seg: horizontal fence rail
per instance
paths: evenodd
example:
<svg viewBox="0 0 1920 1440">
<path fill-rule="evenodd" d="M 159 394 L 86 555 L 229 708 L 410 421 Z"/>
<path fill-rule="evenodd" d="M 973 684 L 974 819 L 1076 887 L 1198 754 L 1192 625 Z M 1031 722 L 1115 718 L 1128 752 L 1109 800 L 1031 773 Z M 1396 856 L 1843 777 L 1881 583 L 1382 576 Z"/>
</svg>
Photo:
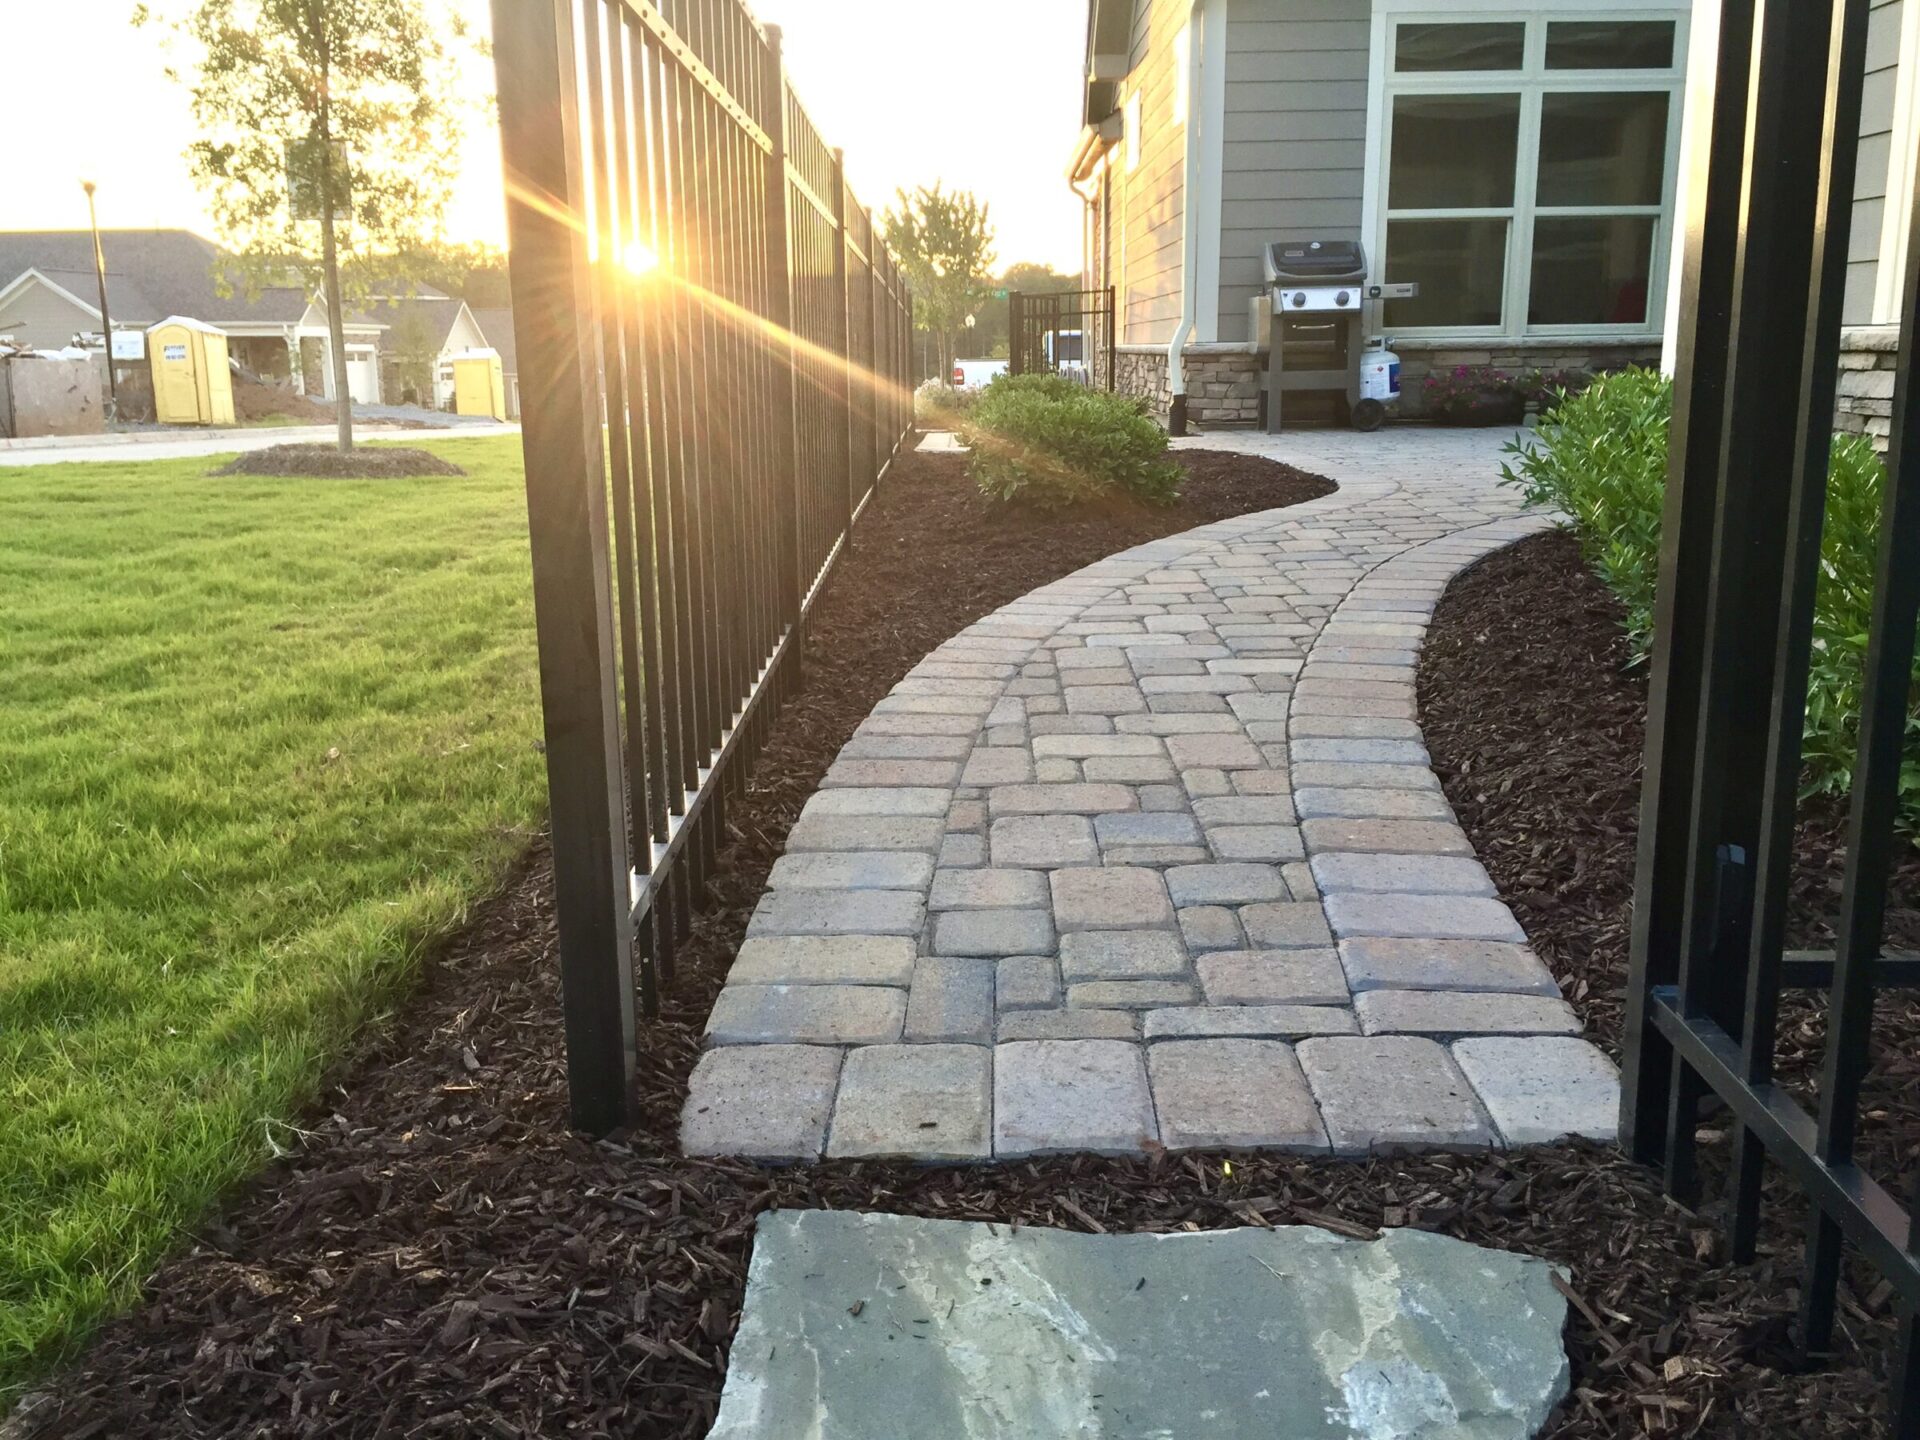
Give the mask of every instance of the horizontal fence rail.
<svg viewBox="0 0 1920 1440">
<path fill-rule="evenodd" d="M 1819 954 L 1784 950 L 1868 32 L 1869 0 L 1725 0 L 1708 84 L 1690 83 L 1704 109 L 1691 124 L 1683 291 L 1656 622 L 1623 1077 L 1622 1135 L 1635 1157 L 1663 1167 L 1669 1191 L 1690 1204 L 1697 1197 L 1696 1125 L 1711 1094 L 1734 1116 L 1728 1227 L 1733 1258 L 1750 1262 L 1757 1252 L 1765 1161 L 1771 1160 L 1805 1192 L 1812 1212 L 1801 1291 L 1800 1341 L 1810 1352 L 1828 1349 L 1836 1319 L 1844 1244 L 1880 1273 L 1899 1299 L 1901 1344 L 1890 1383 L 1894 1435 L 1920 1436 L 1920 1253 L 1913 1212 L 1858 1164 L 1855 1151 L 1877 989 L 1920 981 L 1916 956 L 1882 952 L 1902 766 L 1920 590 L 1920 445 L 1912 364 L 1920 323 L 1920 242 L 1907 246 L 1896 387 L 1835 950 Z M 1796 986 L 1825 992 L 1825 1053 L 1814 1110 L 1775 1078 L 1782 992 Z"/>
<path fill-rule="evenodd" d="M 805 619 L 824 579 L 851 545 L 853 523 L 910 427 L 911 298 L 901 274 L 785 77 L 778 30 L 757 25 L 740 0 L 494 0 L 493 16 L 547 759 L 571 1112 L 575 1125 L 600 1134 L 626 1121 L 632 1100 L 640 1016 L 654 1014 L 714 862 L 729 800 L 739 794 L 777 705 L 796 683 Z"/>
</svg>

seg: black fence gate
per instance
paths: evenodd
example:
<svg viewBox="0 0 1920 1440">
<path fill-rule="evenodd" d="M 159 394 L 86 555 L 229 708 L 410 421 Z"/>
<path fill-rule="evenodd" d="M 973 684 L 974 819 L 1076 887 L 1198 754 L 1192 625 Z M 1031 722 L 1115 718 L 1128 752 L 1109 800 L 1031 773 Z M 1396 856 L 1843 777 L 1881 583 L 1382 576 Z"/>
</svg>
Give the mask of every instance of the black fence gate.
<svg viewBox="0 0 1920 1440">
<path fill-rule="evenodd" d="M 911 424 L 911 297 L 899 272 L 785 77 L 778 30 L 759 27 L 740 0 L 493 0 L 492 16 L 506 189 L 572 1120 L 601 1133 L 629 1117 L 641 1013 L 653 1013 L 720 843 L 724 815 L 798 670 L 801 632 L 822 580 L 851 544 L 853 523 Z"/>
<path fill-rule="evenodd" d="M 1110 390 L 1115 386 L 1115 358 L 1114 289 L 1104 289 L 1033 293 L 1009 292 L 1010 373 L 1015 375 L 1039 373 L 1061 374 L 1084 384 Z"/>
<path fill-rule="evenodd" d="M 1686 161 L 1690 194 L 1658 596 L 1624 1071 L 1623 1136 L 1636 1158 L 1663 1166 L 1669 1191 L 1689 1202 L 1697 1192 L 1696 1123 L 1710 1091 L 1733 1111 L 1730 1250 L 1742 1263 L 1755 1256 L 1765 1160 L 1771 1159 L 1804 1190 L 1813 1208 L 1801 1294 L 1801 1342 L 1815 1352 L 1830 1345 L 1846 1243 L 1880 1273 L 1900 1299 L 1902 1343 L 1893 1378 L 1895 1434 L 1920 1436 L 1920 1359 L 1913 1326 L 1920 1279 L 1912 1214 L 1855 1160 L 1876 986 L 1915 982 L 1914 961 L 1881 953 L 1920 594 L 1920 442 L 1911 364 L 1920 314 L 1920 242 L 1908 246 L 1896 387 L 1836 951 L 1828 955 L 1783 952 L 1870 0 L 1727 0 L 1721 8 L 1713 77 Z M 1783 989 L 1825 990 L 1826 1036 L 1815 1114 L 1775 1077 L 1776 1028 Z"/>
</svg>

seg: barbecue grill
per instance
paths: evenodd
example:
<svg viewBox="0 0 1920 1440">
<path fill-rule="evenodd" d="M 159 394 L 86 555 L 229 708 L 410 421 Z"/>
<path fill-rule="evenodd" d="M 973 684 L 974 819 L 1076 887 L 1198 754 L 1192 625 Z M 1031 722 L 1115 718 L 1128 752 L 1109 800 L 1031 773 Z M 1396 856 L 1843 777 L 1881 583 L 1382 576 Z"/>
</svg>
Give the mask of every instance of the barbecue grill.
<svg viewBox="0 0 1920 1440">
<path fill-rule="evenodd" d="M 1271 316 L 1266 395 L 1267 431 L 1281 432 L 1285 395 L 1322 397 L 1322 408 L 1366 431 L 1376 428 L 1386 416 L 1380 401 L 1362 398 L 1360 379 L 1364 302 L 1367 297 L 1365 251 L 1357 240 L 1274 241 L 1264 250 L 1264 272 L 1270 295 Z"/>
</svg>

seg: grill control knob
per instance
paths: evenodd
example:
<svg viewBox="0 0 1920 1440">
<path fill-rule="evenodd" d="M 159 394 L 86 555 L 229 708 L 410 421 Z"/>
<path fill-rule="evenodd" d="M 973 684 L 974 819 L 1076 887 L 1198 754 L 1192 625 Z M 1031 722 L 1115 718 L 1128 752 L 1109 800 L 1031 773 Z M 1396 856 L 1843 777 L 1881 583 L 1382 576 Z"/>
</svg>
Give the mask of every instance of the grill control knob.
<svg viewBox="0 0 1920 1440">
<path fill-rule="evenodd" d="M 1295 292 L 1292 298 L 1292 304 L 1296 307 L 1303 307 L 1307 302 L 1307 297 L 1304 291 Z"/>
<path fill-rule="evenodd" d="M 1350 299 L 1349 292 L 1342 290 L 1336 294 L 1335 301 L 1336 306 L 1343 307 L 1349 304 Z"/>
</svg>

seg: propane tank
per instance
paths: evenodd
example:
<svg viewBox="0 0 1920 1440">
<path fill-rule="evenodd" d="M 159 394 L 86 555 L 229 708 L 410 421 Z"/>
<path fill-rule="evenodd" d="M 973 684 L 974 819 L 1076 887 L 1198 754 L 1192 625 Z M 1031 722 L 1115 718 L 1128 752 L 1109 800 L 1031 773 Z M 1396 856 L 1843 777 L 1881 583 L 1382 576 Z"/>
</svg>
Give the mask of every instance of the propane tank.
<svg viewBox="0 0 1920 1440">
<path fill-rule="evenodd" d="M 1349 415 L 1353 428 L 1368 432 L 1378 429 L 1387 417 L 1389 406 L 1397 403 L 1400 392 L 1400 358 L 1387 348 L 1385 338 L 1376 337 L 1367 341 L 1359 362 L 1357 382 L 1358 398 L 1350 405 Z"/>
<path fill-rule="evenodd" d="M 1388 348 L 1388 341 L 1383 337 L 1375 337 L 1367 341 L 1360 363 L 1359 387 L 1361 398 L 1376 401 L 1384 405 L 1396 403 L 1400 397 L 1401 383 L 1401 364 L 1399 356 Z"/>
</svg>

